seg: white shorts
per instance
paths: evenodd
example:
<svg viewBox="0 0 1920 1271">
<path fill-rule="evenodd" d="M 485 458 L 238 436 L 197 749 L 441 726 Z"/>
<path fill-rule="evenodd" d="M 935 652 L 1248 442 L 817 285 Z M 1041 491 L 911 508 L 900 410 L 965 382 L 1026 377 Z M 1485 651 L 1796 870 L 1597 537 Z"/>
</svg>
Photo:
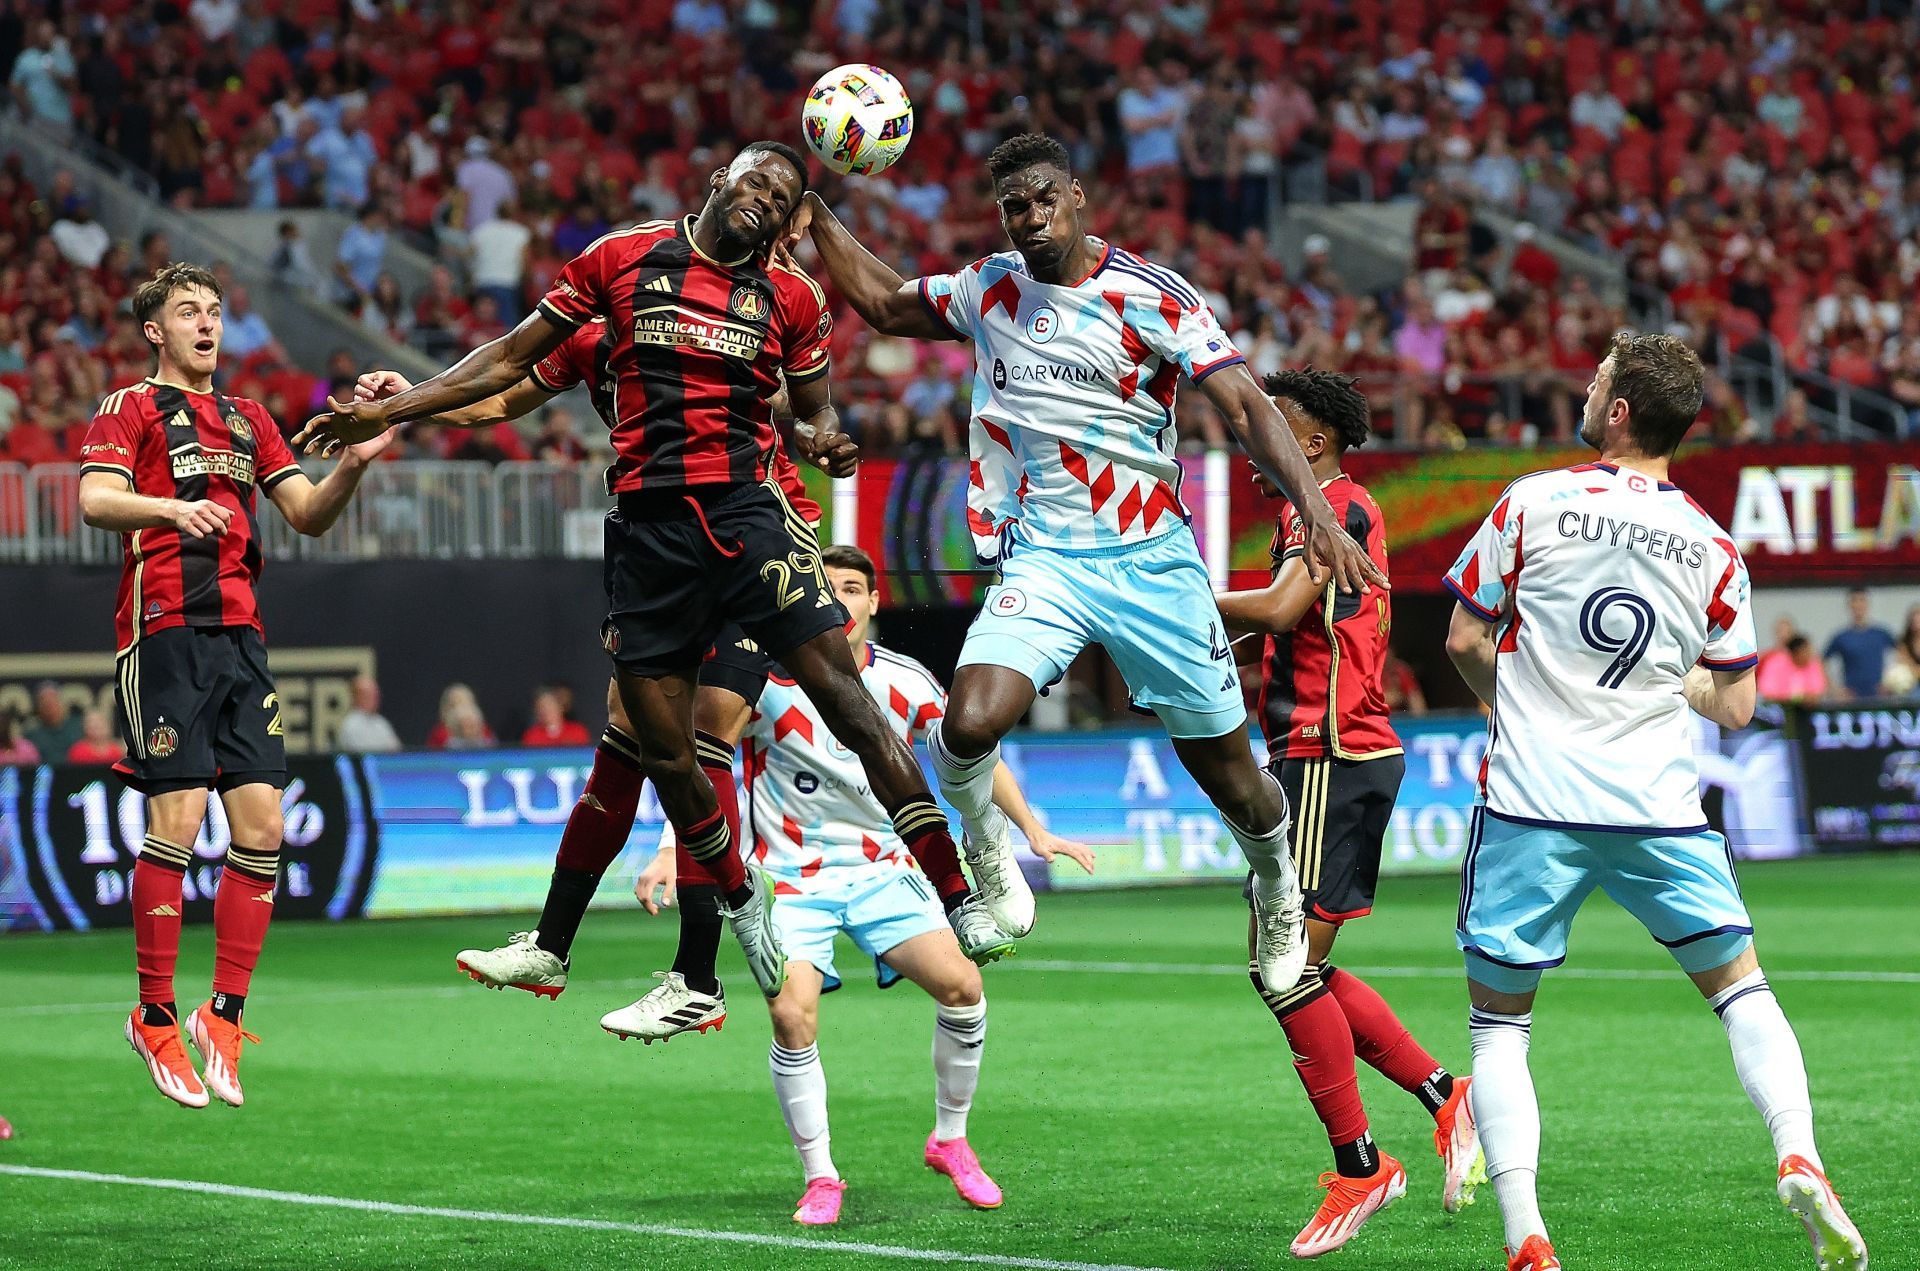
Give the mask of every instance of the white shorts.
<svg viewBox="0 0 1920 1271">
<path fill-rule="evenodd" d="M 1062 678 L 1071 662 L 1089 643 L 1102 645 L 1123 674 L 1135 706 L 1159 715 L 1170 736 L 1184 739 L 1222 736 L 1247 721 L 1236 666 L 1216 606 L 1210 580 L 1190 528 L 1185 526 L 1142 545 L 1083 552 L 1016 544 L 1002 563 L 1000 581 L 988 591 L 983 609 L 970 628 L 957 665 L 992 664 L 1020 671 L 1042 690 Z"/>
<path fill-rule="evenodd" d="M 944 911 L 928 880 L 916 869 L 891 862 L 827 869 L 805 881 L 804 892 L 793 882 L 782 882 L 777 875 L 772 919 L 775 933 L 789 960 L 809 962 L 823 974 L 825 992 L 841 986 L 835 963 L 835 935 L 843 932 L 873 960 L 879 986 L 886 989 L 902 977 L 881 960 L 885 953 L 916 936 L 950 929 Z"/>
</svg>

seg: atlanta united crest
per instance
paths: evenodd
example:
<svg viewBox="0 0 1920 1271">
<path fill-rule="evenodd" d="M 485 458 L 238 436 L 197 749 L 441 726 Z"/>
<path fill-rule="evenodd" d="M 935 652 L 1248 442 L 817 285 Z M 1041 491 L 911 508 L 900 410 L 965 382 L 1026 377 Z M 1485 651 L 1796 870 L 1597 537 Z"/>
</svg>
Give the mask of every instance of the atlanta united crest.
<svg viewBox="0 0 1920 1271">
<path fill-rule="evenodd" d="M 747 285 L 735 287 L 730 297 L 729 308 L 732 313 L 745 321 L 756 322 L 765 318 L 769 310 L 768 302 L 764 293 L 758 289 Z"/>
<path fill-rule="evenodd" d="M 172 726 L 161 724 L 152 729 L 148 738 L 147 751 L 152 758 L 167 759 L 177 751 L 179 743 L 179 734 Z"/>
<path fill-rule="evenodd" d="M 252 439 L 251 425 L 245 417 L 237 412 L 226 415 L 225 422 L 232 435 L 240 440 L 247 441 Z"/>
</svg>

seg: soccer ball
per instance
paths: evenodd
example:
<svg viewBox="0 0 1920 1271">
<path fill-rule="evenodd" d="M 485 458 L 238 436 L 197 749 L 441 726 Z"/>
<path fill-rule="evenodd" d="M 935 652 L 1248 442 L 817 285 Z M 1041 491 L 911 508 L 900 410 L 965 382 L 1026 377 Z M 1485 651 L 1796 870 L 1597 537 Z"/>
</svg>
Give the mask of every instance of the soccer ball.
<svg viewBox="0 0 1920 1271">
<path fill-rule="evenodd" d="M 856 63 L 839 66 L 821 75 L 807 95 L 802 110 L 802 131 L 809 149 L 828 168 L 838 173 L 871 175 L 885 170 L 899 159 L 909 144 L 913 123 L 913 108 L 904 87 L 894 75 L 877 66 Z"/>
</svg>

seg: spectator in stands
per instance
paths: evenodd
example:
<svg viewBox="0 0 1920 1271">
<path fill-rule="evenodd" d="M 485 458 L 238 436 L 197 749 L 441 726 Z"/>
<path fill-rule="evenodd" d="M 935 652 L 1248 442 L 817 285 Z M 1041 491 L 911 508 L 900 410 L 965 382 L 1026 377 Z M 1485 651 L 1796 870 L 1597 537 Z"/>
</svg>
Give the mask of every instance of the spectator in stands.
<svg viewBox="0 0 1920 1271">
<path fill-rule="evenodd" d="M 571 464 L 586 461 L 589 452 L 579 439 L 572 414 L 562 406 L 552 405 L 543 410 L 539 430 L 532 445 L 533 457 L 540 461 Z"/>
<path fill-rule="evenodd" d="M 1617 141 L 1628 119 L 1627 111 L 1602 77 L 1594 76 L 1572 99 L 1569 118 L 1574 127 L 1592 129 L 1611 143 Z"/>
<path fill-rule="evenodd" d="M 33 718 L 24 731 L 24 738 L 33 744 L 42 756 L 62 757 L 82 735 L 83 723 L 78 713 L 70 709 L 62 697 L 59 686 L 54 681 L 43 681 L 36 686 Z"/>
<path fill-rule="evenodd" d="M 222 339 L 222 351 L 243 362 L 257 354 L 266 353 L 275 360 L 284 363 L 290 361 L 284 349 L 280 348 L 264 317 L 253 308 L 248 290 L 243 284 L 234 284 L 226 290 L 224 297 L 224 333 Z"/>
<path fill-rule="evenodd" d="M 28 45 L 14 61 L 9 81 L 12 92 L 22 112 L 33 121 L 61 131 L 71 129 L 74 121 L 71 95 L 75 84 L 76 67 L 66 41 L 60 37 L 53 21 L 43 18 L 32 22 Z"/>
<path fill-rule="evenodd" d="M 1384 683 L 1386 704 L 1391 712 L 1412 716 L 1422 716 L 1428 713 L 1428 704 L 1417 676 L 1411 667 L 1390 646 L 1384 664 Z"/>
<path fill-rule="evenodd" d="M 356 308 L 372 292 L 384 267 L 389 238 L 388 220 L 385 210 L 376 202 L 369 202 L 361 207 L 356 222 L 344 231 L 336 252 L 335 275 L 339 289 L 339 299 L 345 307 Z"/>
<path fill-rule="evenodd" d="M 479 225 L 469 234 L 470 269 L 475 291 L 481 296 L 492 297 L 501 318 L 508 324 L 516 323 L 525 315 L 525 277 L 533 233 L 521 219 L 514 203 L 510 199 L 500 205 L 497 215 Z"/>
<path fill-rule="evenodd" d="M 305 146 L 305 155 L 319 170 L 322 202 L 328 209 L 358 209 L 368 201 L 370 176 L 379 156 L 375 141 L 363 125 L 364 114 L 361 106 L 350 104 L 343 106 L 337 122 L 330 121 L 319 128 Z"/>
<path fill-rule="evenodd" d="M 380 713 L 381 695 L 377 680 L 372 675 L 360 675 L 352 683 L 352 708 L 342 717 L 336 736 L 335 744 L 338 750 L 347 753 L 392 753 L 401 750 L 401 743 L 390 722 Z"/>
<path fill-rule="evenodd" d="M 445 687 L 440 699 L 438 721 L 429 732 L 426 743 L 432 750 L 492 748 L 496 743 L 492 730 L 487 726 L 473 690 L 463 683 L 455 682 Z"/>
<path fill-rule="evenodd" d="M 21 765 L 37 763 L 42 757 L 36 745 L 23 734 L 20 718 L 12 708 L 0 708 L 0 765 Z"/>
<path fill-rule="evenodd" d="M 98 269 L 111 244 L 110 234 L 94 218 L 91 203 L 85 196 L 75 195 L 67 199 L 61 219 L 54 222 L 49 234 L 63 257 L 73 265 L 86 270 Z"/>
<path fill-rule="evenodd" d="M 1839 664 L 1838 686 L 1851 698 L 1871 698 L 1877 695 L 1884 675 L 1889 654 L 1893 652 L 1897 643 L 1891 632 L 1871 622 L 1869 591 L 1863 587 L 1853 587 L 1847 594 L 1850 624 L 1830 638 L 1823 657 Z"/>
<path fill-rule="evenodd" d="M 27 365 L 21 333 L 17 327 L 12 313 L 0 309 L 0 375 L 16 374 L 25 370 Z"/>
<path fill-rule="evenodd" d="M 362 304 L 359 316 L 363 326 L 397 342 L 406 343 L 414 328 L 415 316 L 412 307 L 408 305 L 397 278 L 389 271 L 382 271 L 372 291 Z"/>
<path fill-rule="evenodd" d="M 1433 304 L 1419 285 L 1409 280 L 1406 317 L 1394 336 L 1394 349 L 1401 361 L 1404 373 L 1436 377 L 1446 366 L 1447 330 L 1443 323 L 1436 317 Z"/>
<path fill-rule="evenodd" d="M 87 765 L 102 765 L 115 763 L 125 755 L 125 746 L 114 734 L 113 727 L 105 711 L 90 708 L 82 716 L 81 737 L 66 750 L 65 758 L 69 763 Z"/>
<path fill-rule="evenodd" d="M 491 144 L 485 137 L 475 136 L 467 141 L 464 152 L 466 156 L 455 171 L 455 186 L 466 197 L 465 218 L 461 228 L 470 233 L 499 214 L 501 208 L 516 198 L 517 188 L 511 173 L 491 155 Z"/>
<path fill-rule="evenodd" d="M 1825 697 L 1828 689 L 1827 675 L 1806 635 L 1796 632 L 1787 640 L 1784 650 L 1762 659 L 1757 672 L 1756 687 L 1761 698 L 1778 703 L 1801 703 L 1817 701 Z"/>
<path fill-rule="evenodd" d="M 542 688 L 535 695 L 532 705 L 532 721 L 520 738 L 522 747 L 535 748 L 587 746 L 592 740 L 584 726 L 577 721 L 566 718 L 561 695 L 551 688 Z"/>
<path fill-rule="evenodd" d="M 1805 391 L 1796 388 L 1789 391 L 1773 423 L 1773 439 L 1777 442 L 1787 443 L 1816 441 L 1821 439 L 1821 431 L 1811 418 L 1809 400 Z"/>
<path fill-rule="evenodd" d="M 1414 221 L 1415 268 L 1426 276 L 1429 289 L 1437 287 L 1450 272 L 1465 262 L 1469 241 L 1470 215 L 1465 205 L 1451 190 L 1437 182 L 1428 182 L 1423 195 L 1423 204 Z"/>
<path fill-rule="evenodd" d="M 1126 139 L 1126 169 L 1129 176 L 1137 180 L 1165 174 L 1177 167 L 1180 156 L 1180 134 L 1186 110 L 1186 100 L 1179 90 L 1163 81 L 1159 71 L 1144 60 L 1135 70 L 1130 85 L 1117 96 L 1118 118 Z"/>
</svg>

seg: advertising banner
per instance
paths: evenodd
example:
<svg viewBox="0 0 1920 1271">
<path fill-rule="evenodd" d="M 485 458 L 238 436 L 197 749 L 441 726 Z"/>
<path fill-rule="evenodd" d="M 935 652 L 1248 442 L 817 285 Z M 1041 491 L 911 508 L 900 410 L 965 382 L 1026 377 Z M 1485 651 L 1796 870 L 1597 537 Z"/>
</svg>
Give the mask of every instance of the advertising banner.
<svg viewBox="0 0 1920 1271">
<path fill-rule="evenodd" d="M 1920 847 L 1920 707 L 1899 705 L 1793 709 L 1787 726 L 1799 745 L 1807 792 L 1812 841 L 1816 850 L 1842 852 Z"/>
<path fill-rule="evenodd" d="M 102 767 L 46 765 L 0 769 L 0 929 L 80 930 L 131 925 L 130 878 L 146 830 L 144 799 Z M 285 825 L 276 917 L 343 919 L 358 915 L 379 862 L 379 833 L 356 762 L 345 757 L 292 759 L 282 803 Z M 212 797 L 184 882 L 185 921 L 211 921 L 214 890 L 229 840 L 226 818 L 219 799 Z"/>
</svg>

